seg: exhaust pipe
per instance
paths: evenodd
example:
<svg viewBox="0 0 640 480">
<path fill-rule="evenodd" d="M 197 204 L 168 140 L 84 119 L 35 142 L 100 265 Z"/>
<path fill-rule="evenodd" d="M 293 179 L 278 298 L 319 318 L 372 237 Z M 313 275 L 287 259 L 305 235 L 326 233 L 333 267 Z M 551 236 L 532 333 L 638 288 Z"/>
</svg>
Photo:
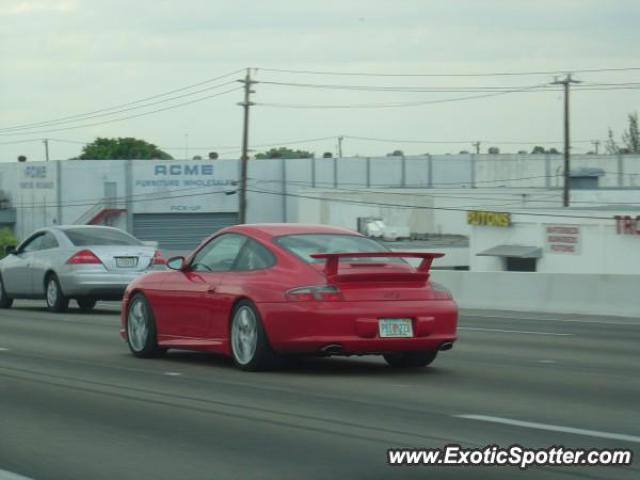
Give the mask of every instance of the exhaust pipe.
<svg viewBox="0 0 640 480">
<path fill-rule="evenodd" d="M 328 344 L 330 345 L 326 345 L 319 350 L 323 353 L 331 355 L 332 354 L 336 354 L 341 353 L 343 349 L 342 345 L 338 344 Z"/>
<path fill-rule="evenodd" d="M 445 351 L 449 350 L 453 348 L 453 342 L 444 342 L 439 346 L 439 350 L 441 351 Z"/>
</svg>

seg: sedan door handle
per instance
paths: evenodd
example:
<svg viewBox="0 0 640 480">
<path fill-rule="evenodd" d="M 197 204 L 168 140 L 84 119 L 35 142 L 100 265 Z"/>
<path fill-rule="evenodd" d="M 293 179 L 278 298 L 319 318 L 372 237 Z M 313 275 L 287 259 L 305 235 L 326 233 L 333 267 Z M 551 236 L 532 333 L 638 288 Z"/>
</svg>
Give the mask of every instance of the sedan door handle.
<svg viewBox="0 0 640 480">
<path fill-rule="evenodd" d="M 216 291 L 216 287 L 210 287 L 207 289 L 207 293 L 215 293 Z"/>
</svg>

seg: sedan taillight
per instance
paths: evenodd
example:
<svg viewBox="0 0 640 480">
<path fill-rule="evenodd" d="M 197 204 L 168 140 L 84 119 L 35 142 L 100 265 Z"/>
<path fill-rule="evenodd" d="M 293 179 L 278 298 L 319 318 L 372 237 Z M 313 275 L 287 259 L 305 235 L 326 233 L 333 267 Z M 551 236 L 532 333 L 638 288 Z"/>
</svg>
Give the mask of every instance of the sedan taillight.
<svg viewBox="0 0 640 480">
<path fill-rule="evenodd" d="M 152 265 L 165 265 L 166 261 L 163 256 L 160 250 L 156 250 L 152 259 L 151 264 Z"/>
<path fill-rule="evenodd" d="M 73 265 L 82 264 L 100 264 L 102 263 L 98 257 L 90 250 L 81 250 L 69 258 L 66 262 L 68 264 L 75 264 Z"/>
<path fill-rule="evenodd" d="M 286 292 L 286 297 L 289 301 L 296 302 L 323 301 L 341 301 L 345 299 L 339 289 L 335 286 L 330 285 L 328 286 L 313 286 L 296 288 Z"/>
</svg>

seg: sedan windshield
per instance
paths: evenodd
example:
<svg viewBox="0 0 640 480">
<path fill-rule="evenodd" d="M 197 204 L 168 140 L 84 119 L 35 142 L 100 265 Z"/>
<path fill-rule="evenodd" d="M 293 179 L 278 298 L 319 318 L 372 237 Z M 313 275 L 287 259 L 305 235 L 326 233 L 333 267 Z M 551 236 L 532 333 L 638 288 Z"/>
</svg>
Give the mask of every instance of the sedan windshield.
<svg viewBox="0 0 640 480">
<path fill-rule="evenodd" d="M 344 234 L 295 234 L 293 235 L 280 236 L 275 239 L 276 243 L 308 263 L 317 263 L 324 262 L 324 259 L 314 259 L 310 255 L 316 253 L 334 253 L 351 252 L 355 253 L 366 252 L 384 252 L 389 250 L 374 240 L 366 237 Z M 390 257 L 375 258 L 371 257 L 355 257 L 348 260 L 350 261 L 367 262 L 397 262 L 404 263 L 403 259 Z"/>
<path fill-rule="evenodd" d="M 144 245 L 139 240 L 123 232 L 116 229 L 95 227 L 97 228 L 77 228 L 65 229 L 64 233 L 75 246 L 107 246 L 111 245 L 126 246 L 137 246 Z"/>
</svg>

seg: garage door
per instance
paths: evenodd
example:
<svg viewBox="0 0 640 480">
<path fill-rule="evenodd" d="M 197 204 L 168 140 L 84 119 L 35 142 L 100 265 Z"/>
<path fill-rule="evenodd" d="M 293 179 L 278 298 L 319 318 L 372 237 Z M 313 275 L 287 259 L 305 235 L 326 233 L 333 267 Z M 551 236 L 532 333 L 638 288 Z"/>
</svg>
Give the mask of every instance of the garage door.
<svg viewBox="0 0 640 480">
<path fill-rule="evenodd" d="M 158 241 L 160 249 L 173 251 L 190 250 L 197 246 L 202 240 L 222 228 L 239 223 L 237 213 L 165 213 L 161 214 L 133 214 L 134 235 L 141 240 Z"/>
</svg>

